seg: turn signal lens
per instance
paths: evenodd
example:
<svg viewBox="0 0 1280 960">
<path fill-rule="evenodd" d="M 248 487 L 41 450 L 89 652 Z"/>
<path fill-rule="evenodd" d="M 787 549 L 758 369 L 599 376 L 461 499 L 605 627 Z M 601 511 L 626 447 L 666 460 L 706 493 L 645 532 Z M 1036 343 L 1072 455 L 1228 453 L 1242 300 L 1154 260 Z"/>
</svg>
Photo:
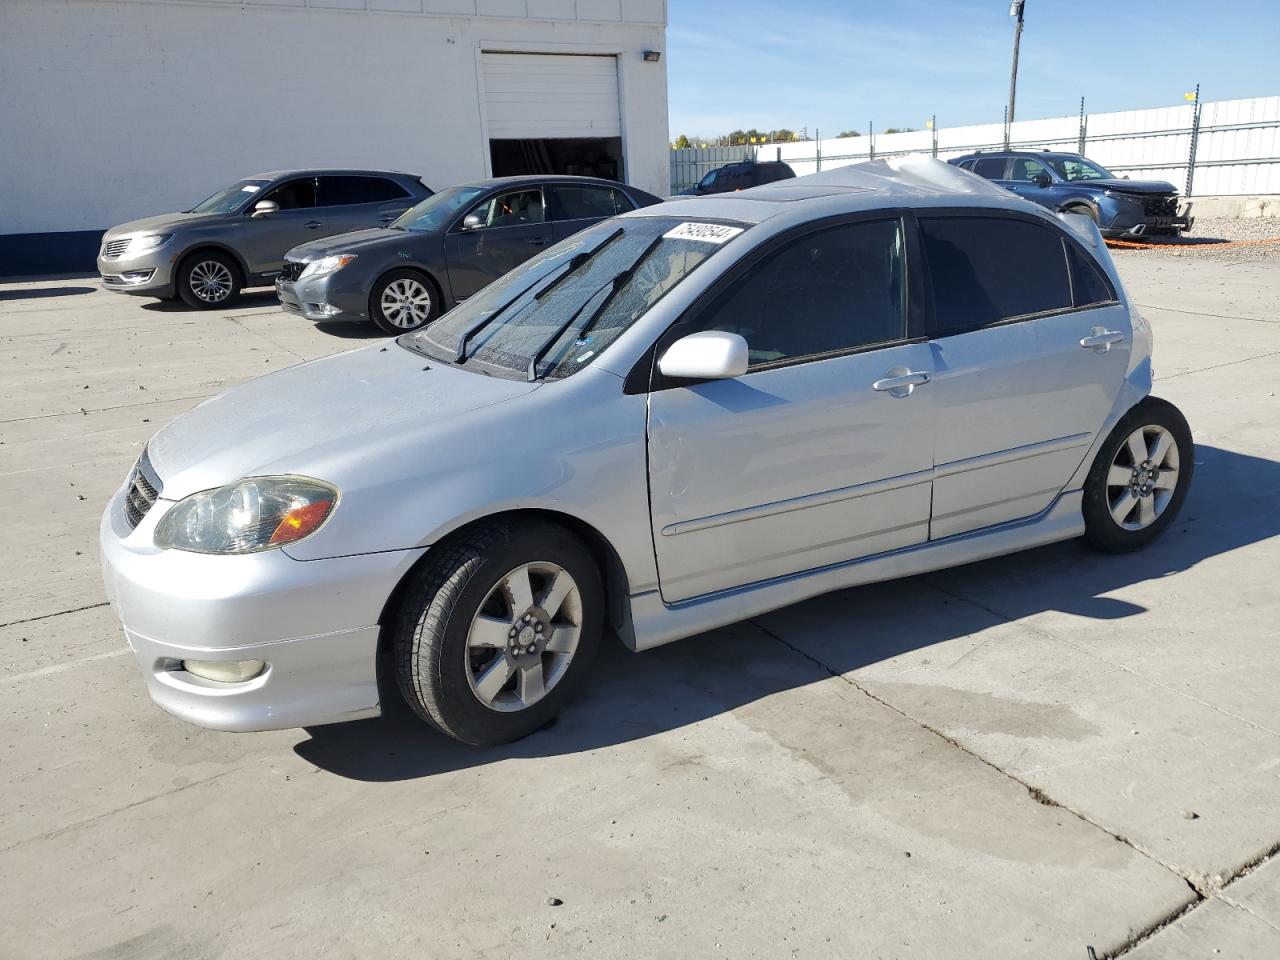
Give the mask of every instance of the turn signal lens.
<svg viewBox="0 0 1280 960">
<path fill-rule="evenodd" d="M 332 506 L 332 499 L 322 499 L 301 505 L 289 511 L 276 528 L 269 541 L 270 545 L 279 545 L 293 542 L 307 536 L 322 524 Z"/>
</svg>

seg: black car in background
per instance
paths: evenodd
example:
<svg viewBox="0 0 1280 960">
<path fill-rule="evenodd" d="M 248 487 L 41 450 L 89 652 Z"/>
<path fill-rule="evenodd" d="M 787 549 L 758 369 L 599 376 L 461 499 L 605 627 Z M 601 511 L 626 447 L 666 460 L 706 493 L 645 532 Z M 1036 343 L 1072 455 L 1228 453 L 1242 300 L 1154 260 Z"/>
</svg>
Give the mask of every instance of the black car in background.
<svg viewBox="0 0 1280 960">
<path fill-rule="evenodd" d="M 1078 154 L 1046 151 L 980 152 L 947 161 L 993 181 L 1018 195 L 1055 211 L 1079 213 L 1091 217 L 1105 237 L 1157 235 L 1176 235 L 1191 228 L 1190 203 L 1180 206 L 1177 188 L 1169 182 L 1130 180 L 1116 175 Z"/>
<path fill-rule="evenodd" d="M 699 195 L 732 192 L 795 177 L 796 175 L 789 165 L 780 161 L 757 162 L 753 161 L 742 161 L 729 164 L 711 171 L 695 186 L 683 191 L 681 195 Z"/>
<path fill-rule="evenodd" d="M 358 231 L 297 246 L 288 252 L 275 288 L 284 309 L 314 321 L 371 321 L 386 333 L 398 334 L 421 327 L 551 245 L 603 219 L 660 202 L 659 198 L 635 188 L 604 179 L 564 176 L 521 176 L 486 180 L 455 186 L 428 198 L 385 227 Z"/>
</svg>

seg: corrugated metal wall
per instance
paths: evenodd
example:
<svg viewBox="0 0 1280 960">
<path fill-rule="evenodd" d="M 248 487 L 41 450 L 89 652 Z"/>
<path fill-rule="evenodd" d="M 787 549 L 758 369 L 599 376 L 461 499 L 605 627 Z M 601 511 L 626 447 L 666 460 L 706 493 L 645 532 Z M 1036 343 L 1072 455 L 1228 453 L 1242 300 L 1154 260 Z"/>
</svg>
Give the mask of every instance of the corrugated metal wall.
<svg viewBox="0 0 1280 960">
<path fill-rule="evenodd" d="M 1233 195 L 1280 194 L 1280 96 L 1202 103 L 1197 129 L 1193 103 L 1154 109 L 1090 114 L 1015 122 L 1010 129 L 1010 146 L 1016 149 L 1055 149 L 1082 153 L 1114 171 L 1135 178 L 1167 180 L 1191 195 Z M 1004 143 L 1004 124 L 996 123 L 891 134 L 769 145 L 759 148 L 761 159 L 784 159 L 801 175 L 872 158 L 924 152 L 946 159 L 981 149 L 1001 149 Z M 687 186 L 699 178 L 689 179 L 685 171 L 696 167 L 701 173 L 730 160 L 716 161 L 709 150 L 672 150 L 672 181 Z M 1196 142 L 1194 165 L 1189 174 L 1193 135 Z M 752 148 L 715 148 L 747 152 Z"/>
</svg>

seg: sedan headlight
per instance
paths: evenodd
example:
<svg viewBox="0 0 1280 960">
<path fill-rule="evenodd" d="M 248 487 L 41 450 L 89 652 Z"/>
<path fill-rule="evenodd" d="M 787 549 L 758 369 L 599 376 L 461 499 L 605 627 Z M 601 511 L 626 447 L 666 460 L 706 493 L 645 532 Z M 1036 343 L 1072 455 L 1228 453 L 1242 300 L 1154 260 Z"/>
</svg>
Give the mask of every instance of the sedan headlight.
<svg viewBox="0 0 1280 960">
<path fill-rule="evenodd" d="M 341 255 L 327 256 L 309 263 L 300 274 L 299 279 L 313 279 L 332 275 L 350 263 L 357 259 L 356 255 Z"/>
<path fill-rule="evenodd" d="M 172 238 L 172 234 L 153 234 L 132 237 L 129 241 L 127 248 L 127 255 L 132 256 L 152 251 L 164 245 Z"/>
<path fill-rule="evenodd" d="M 282 476 L 250 478 L 222 487 L 194 494 L 181 501 L 162 518 L 155 531 L 154 542 L 158 547 L 210 554 L 243 554 L 271 549 L 299 541 L 318 530 L 338 503 L 339 491 L 331 485 L 305 477 Z"/>
</svg>

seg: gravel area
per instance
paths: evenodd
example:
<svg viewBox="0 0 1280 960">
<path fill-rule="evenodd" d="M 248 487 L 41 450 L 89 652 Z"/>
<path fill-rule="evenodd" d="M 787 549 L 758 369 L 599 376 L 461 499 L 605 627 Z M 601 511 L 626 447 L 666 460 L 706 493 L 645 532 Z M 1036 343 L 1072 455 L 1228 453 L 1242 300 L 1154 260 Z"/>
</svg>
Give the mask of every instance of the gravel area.
<svg viewBox="0 0 1280 960">
<path fill-rule="evenodd" d="M 1141 241 L 1143 247 L 1111 244 L 1113 256 L 1186 256 L 1204 259 L 1238 262 L 1280 262 L 1280 218 L 1197 218 L 1190 234 L 1177 238 L 1144 237 Z"/>
</svg>

